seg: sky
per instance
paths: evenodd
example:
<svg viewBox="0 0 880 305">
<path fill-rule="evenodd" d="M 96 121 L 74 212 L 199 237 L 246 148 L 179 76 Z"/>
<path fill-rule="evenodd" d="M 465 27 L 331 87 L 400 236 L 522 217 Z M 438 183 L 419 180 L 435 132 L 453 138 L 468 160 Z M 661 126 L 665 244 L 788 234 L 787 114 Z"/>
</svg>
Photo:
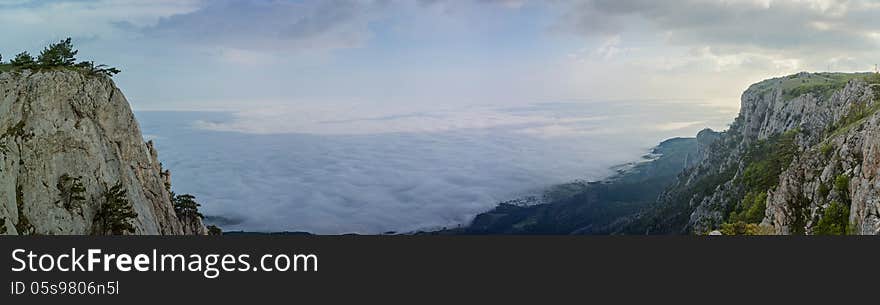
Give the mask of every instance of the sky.
<svg viewBox="0 0 880 305">
<path fill-rule="evenodd" d="M 6 59 L 25 49 L 35 53 L 48 43 L 70 36 L 80 50 L 81 57 L 123 69 L 115 78 L 136 110 L 221 110 L 290 109 L 317 112 L 350 109 L 397 109 L 401 111 L 486 105 L 508 105 L 577 100 L 678 100 L 738 107 L 740 93 L 750 84 L 767 78 L 804 71 L 870 71 L 879 60 L 880 3 L 869 1 L 789 0 L 682 0 L 678 1 L 626 0 L 545 1 L 514 0 L 330 1 L 69 0 L 64 1 L 0 0 L 0 52 Z"/>
</svg>

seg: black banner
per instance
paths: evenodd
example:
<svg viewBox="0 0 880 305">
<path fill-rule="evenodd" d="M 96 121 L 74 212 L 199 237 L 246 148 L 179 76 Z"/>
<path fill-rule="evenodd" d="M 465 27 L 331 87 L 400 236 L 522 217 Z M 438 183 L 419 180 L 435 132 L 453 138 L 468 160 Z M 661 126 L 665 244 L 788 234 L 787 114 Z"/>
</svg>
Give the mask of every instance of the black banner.
<svg viewBox="0 0 880 305">
<path fill-rule="evenodd" d="M 115 304 L 140 302 L 177 304 L 191 299 L 202 304 L 328 302 L 367 302 L 394 301 L 406 303 L 440 302 L 469 304 L 480 300 L 521 303 L 588 303 L 600 300 L 619 302 L 674 300 L 747 300 L 762 303 L 775 299 L 789 301 L 801 299 L 838 301 L 862 293 L 873 294 L 879 269 L 876 259 L 880 245 L 874 238 L 734 237 L 616 237 L 534 236 L 242 236 L 202 237 L 47 237 L 0 237 L 2 248 L 2 281 L 5 290 L 0 297 L 15 304 L 66 301 Z M 182 271 L 180 256 L 190 265 Z M 845 289 L 846 294 L 834 294 L 835 289 Z M 167 255 L 163 272 L 161 262 L 163 255 Z M 232 271 L 222 270 L 225 261 Z"/>
</svg>

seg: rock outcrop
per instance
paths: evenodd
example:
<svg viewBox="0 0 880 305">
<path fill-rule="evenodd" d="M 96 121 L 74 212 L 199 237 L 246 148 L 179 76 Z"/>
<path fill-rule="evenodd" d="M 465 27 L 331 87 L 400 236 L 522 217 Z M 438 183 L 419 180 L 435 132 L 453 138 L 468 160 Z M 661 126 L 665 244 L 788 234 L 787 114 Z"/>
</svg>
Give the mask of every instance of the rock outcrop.
<svg viewBox="0 0 880 305">
<path fill-rule="evenodd" d="M 795 75 L 767 80 L 753 85 L 743 93 L 740 113 L 729 129 L 711 140 L 702 151 L 701 161 L 684 171 L 670 188 L 660 196 L 657 204 L 618 228 L 617 233 L 648 234 L 668 233 L 704 234 L 736 222 L 742 223 L 745 231 L 761 234 L 815 234 L 829 226 L 839 233 L 860 234 L 880 234 L 880 117 L 877 90 L 880 77 L 872 74 L 800 73 Z M 829 213 L 833 204 L 837 211 L 849 212 L 848 218 L 833 222 Z"/>
<path fill-rule="evenodd" d="M 53 70 L 8 72 L 0 74 L 0 233 L 17 234 L 105 234 L 107 229 L 101 228 L 99 211 L 108 190 L 118 183 L 126 192 L 126 198 L 138 216 L 131 220 L 135 234 L 207 234 L 200 218 L 178 217 L 174 211 L 166 183 L 171 175 L 161 168 L 156 151 L 143 140 L 139 127 L 126 99 L 110 78 L 71 70 L 55 69 Z"/>
</svg>

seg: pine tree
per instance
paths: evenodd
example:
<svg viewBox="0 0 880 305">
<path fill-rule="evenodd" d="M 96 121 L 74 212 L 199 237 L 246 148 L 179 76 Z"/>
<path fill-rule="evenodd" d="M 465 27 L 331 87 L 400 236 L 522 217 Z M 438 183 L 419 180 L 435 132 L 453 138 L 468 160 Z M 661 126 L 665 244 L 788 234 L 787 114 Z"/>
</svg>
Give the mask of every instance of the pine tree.
<svg viewBox="0 0 880 305">
<path fill-rule="evenodd" d="M 121 72 L 119 69 L 102 64 L 97 65 L 92 61 L 83 61 L 75 65 L 75 66 L 86 70 L 90 75 L 102 75 L 110 77 Z"/>
<path fill-rule="evenodd" d="M 222 229 L 214 225 L 209 225 L 206 227 L 208 231 L 209 236 L 210 235 L 222 235 Z"/>
<path fill-rule="evenodd" d="M 55 203 L 62 203 L 65 208 L 69 210 L 76 208 L 80 208 L 79 204 L 86 200 L 84 194 L 86 190 L 82 182 L 81 181 L 82 177 L 72 177 L 68 174 L 64 174 L 59 179 L 56 185 L 57 188 L 61 194 L 60 199 Z"/>
<path fill-rule="evenodd" d="M 10 61 L 10 65 L 11 64 L 16 67 L 28 67 L 33 66 L 35 62 L 33 57 L 27 52 L 26 51 L 20 53 L 15 56 L 15 58 Z"/>
<path fill-rule="evenodd" d="M 106 191 L 105 190 L 104 197 L 105 201 L 96 217 L 96 221 L 100 223 L 103 231 L 115 235 L 121 235 L 127 233 L 134 233 L 135 229 L 131 222 L 137 215 L 127 197 L 127 192 L 121 183 L 118 183 Z"/>
<path fill-rule="evenodd" d="M 75 62 L 75 57 L 78 52 L 73 47 L 71 38 L 68 38 L 57 43 L 51 44 L 42 51 L 37 60 L 40 65 L 48 67 L 63 66 L 73 66 Z"/>
<path fill-rule="evenodd" d="M 196 216 L 201 218 L 204 216 L 197 209 L 201 206 L 195 200 L 195 196 L 189 194 L 175 195 L 172 191 L 171 198 L 175 212 L 178 217 L 182 217 L 187 216 L 187 217 Z"/>
</svg>

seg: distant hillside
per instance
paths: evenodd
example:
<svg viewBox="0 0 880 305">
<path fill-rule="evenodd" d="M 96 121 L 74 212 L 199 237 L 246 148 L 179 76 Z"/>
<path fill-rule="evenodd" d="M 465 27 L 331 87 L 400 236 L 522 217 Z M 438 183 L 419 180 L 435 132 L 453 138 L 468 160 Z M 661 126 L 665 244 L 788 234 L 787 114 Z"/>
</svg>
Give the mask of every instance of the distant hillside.
<svg viewBox="0 0 880 305">
<path fill-rule="evenodd" d="M 766 80 L 750 86 L 743 94 L 740 113 L 729 130 L 719 133 L 705 130 L 695 139 L 675 139 L 662 143 L 655 152 L 662 155 L 659 159 L 637 165 L 631 170 L 599 183 L 573 183 L 559 186 L 548 192 L 551 199 L 541 204 L 527 206 L 503 203 L 491 211 L 478 215 L 468 227 L 433 232 L 439 234 L 705 234 L 714 230 L 727 234 L 880 234 L 880 148 L 880 96 L 876 92 L 880 85 L 880 75 L 869 73 L 799 73 L 794 75 Z"/>
<path fill-rule="evenodd" d="M 443 234 L 568 234 L 574 233 L 587 234 L 603 234 L 612 223 L 622 217 L 633 214 L 653 203 L 659 195 L 689 163 L 696 159 L 699 154 L 699 141 L 694 138 L 675 138 L 663 142 L 641 161 L 618 168 L 618 174 L 606 180 L 597 182 L 574 182 L 555 186 L 548 190 L 540 200 L 515 200 L 511 202 L 502 203 L 491 211 L 478 215 L 468 227 L 437 232 Z M 702 132 L 702 139 L 711 138 L 714 133 L 710 131 Z"/>
<path fill-rule="evenodd" d="M 723 133 L 698 164 L 687 169 L 659 199 L 656 205 L 617 228 L 618 232 L 635 234 L 676 233 L 704 234 L 712 230 L 720 230 L 726 234 L 877 234 L 880 230 L 880 191 L 876 187 L 880 182 L 880 120 L 877 90 L 880 76 L 866 73 L 801 73 L 785 77 L 766 80 L 753 85 L 743 93 L 740 113 L 728 131 Z"/>
</svg>

